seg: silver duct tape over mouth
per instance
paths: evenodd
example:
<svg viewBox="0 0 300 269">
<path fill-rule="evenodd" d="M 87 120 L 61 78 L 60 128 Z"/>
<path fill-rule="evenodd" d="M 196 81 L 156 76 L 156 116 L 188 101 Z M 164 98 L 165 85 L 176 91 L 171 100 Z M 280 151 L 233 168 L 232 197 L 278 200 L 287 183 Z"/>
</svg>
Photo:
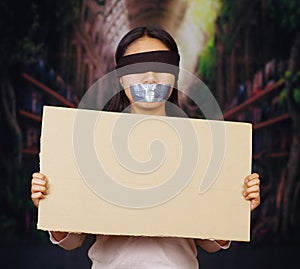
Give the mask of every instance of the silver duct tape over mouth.
<svg viewBox="0 0 300 269">
<path fill-rule="evenodd" d="M 136 102 L 164 102 L 168 99 L 171 89 L 171 85 L 169 84 L 131 84 L 130 87 L 131 95 L 135 103 Z"/>
</svg>

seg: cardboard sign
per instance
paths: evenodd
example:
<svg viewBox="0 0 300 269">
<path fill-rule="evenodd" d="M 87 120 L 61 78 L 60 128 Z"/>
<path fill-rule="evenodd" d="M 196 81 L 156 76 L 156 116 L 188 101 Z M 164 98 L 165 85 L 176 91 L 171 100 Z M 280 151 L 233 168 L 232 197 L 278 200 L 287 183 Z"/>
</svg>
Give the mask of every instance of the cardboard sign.
<svg viewBox="0 0 300 269">
<path fill-rule="evenodd" d="M 149 236 L 168 236 L 205 239 L 209 238 L 242 241 L 250 241 L 250 216 L 249 203 L 242 195 L 244 178 L 251 173 L 251 153 L 252 129 L 251 124 L 219 121 L 140 115 L 53 107 L 44 107 L 41 138 L 40 169 L 49 179 L 49 194 L 39 204 L 38 228 L 44 230 L 91 233 L 98 234 Z"/>
</svg>

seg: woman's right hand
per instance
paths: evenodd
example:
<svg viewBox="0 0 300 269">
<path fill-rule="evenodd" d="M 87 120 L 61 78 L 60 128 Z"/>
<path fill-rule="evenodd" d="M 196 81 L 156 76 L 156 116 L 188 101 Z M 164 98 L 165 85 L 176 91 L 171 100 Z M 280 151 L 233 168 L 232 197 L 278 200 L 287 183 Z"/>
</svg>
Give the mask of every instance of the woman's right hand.
<svg viewBox="0 0 300 269">
<path fill-rule="evenodd" d="M 40 199 L 43 199 L 48 193 L 48 180 L 46 176 L 41 173 L 35 173 L 32 175 L 31 190 L 31 198 L 35 206 L 38 207 Z"/>
<path fill-rule="evenodd" d="M 35 173 L 32 175 L 31 192 L 31 198 L 35 206 L 38 207 L 39 205 L 39 201 L 44 198 L 48 193 L 48 180 L 46 176 L 44 174 L 40 173 Z M 67 232 L 51 231 L 50 231 L 55 240 L 60 241 L 64 239 L 68 234 Z"/>
</svg>

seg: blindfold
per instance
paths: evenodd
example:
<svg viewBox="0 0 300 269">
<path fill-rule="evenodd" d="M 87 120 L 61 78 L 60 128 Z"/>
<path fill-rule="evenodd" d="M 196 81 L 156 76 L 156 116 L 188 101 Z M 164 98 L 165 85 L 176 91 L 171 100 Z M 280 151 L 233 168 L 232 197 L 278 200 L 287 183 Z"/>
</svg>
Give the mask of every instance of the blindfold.
<svg viewBox="0 0 300 269">
<path fill-rule="evenodd" d="M 173 51 L 152 51 L 148 52 L 140 53 L 128 55 L 121 57 L 117 63 L 116 70 L 118 78 L 119 77 L 130 74 L 144 73 L 147 72 L 168 73 L 172 74 L 176 77 L 178 76 L 179 66 L 180 57 L 178 53 Z"/>
</svg>

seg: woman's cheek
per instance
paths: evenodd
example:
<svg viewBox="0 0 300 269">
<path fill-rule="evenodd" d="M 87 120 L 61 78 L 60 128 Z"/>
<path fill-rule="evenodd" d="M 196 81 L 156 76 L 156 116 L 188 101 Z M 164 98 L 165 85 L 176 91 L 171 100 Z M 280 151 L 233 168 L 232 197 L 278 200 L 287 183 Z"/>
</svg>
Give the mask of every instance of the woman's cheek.
<svg viewBox="0 0 300 269">
<path fill-rule="evenodd" d="M 128 87 L 126 88 L 124 88 L 125 93 L 127 97 L 129 100 L 130 104 L 134 103 L 134 101 L 131 95 L 130 88 Z"/>
</svg>

